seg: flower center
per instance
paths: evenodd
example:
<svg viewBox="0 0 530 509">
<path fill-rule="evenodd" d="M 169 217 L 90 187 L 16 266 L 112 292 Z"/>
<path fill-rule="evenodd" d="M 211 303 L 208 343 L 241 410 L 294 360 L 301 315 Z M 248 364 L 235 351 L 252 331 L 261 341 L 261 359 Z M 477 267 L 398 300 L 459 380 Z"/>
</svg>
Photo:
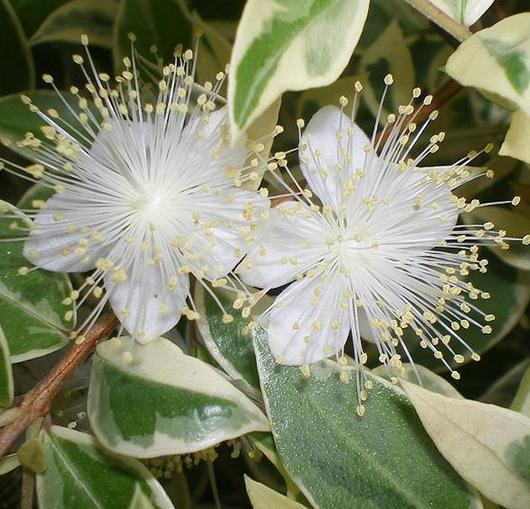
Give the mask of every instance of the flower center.
<svg viewBox="0 0 530 509">
<path fill-rule="evenodd" d="M 142 220 L 150 222 L 158 223 L 162 217 L 166 215 L 170 200 L 169 192 L 161 186 L 150 186 L 150 187 L 143 189 L 132 202 L 131 205 L 132 211 L 136 217 Z"/>
</svg>

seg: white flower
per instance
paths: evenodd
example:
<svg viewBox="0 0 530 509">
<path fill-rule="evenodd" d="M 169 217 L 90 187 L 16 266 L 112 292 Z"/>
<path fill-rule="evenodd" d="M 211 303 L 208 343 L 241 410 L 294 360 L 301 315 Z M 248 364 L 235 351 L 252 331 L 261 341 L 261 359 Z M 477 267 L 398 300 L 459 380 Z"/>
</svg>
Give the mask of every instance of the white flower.
<svg viewBox="0 0 530 509">
<path fill-rule="evenodd" d="M 458 184 L 477 177 L 464 167 L 479 154 L 471 153 L 451 167 L 420 168 L 419 164 L 427 155 L 436 151 L 445 134 L 440 133 L 432 137 L 428 146 L 415 156 L 410 154 L 419 136 L 436 113 L 421 127 L 414 123 L 417 112 L 411 104 L 401 107 L 399 116 L 390 115 L 384 131 L 385 141 L 378 141 L 375 131 L 370 140 L 344 111 L 346 100 L 342 98 L 342 109 L 330 105 L 316 113 L 301 136 L 299 147 L 300 167 L 309 189 L 304 189 L 295 182 L 290 185 L 290 200 L 271 210 L 270 218 L 254 236 L 254 246 L 238 270 L 245 283 L 265 290 L 289 284 L 262 317 L 267 324 L 270 347 L 278 362 L 302 366 L 303 373 L 309 374 L 309 364 L 335 354 L 341 361 L 346 340 L 351 337 L 355 359 L 361 366 L 368 360 L 360 338 L 376 343 L 381 362 L 399 367 L 402 354 L 410 361 L 403 334 L 406 328 L 415 332 L 419 341 L 451 369 L 443 357 L 444 349 L 460 363 L 464 359 L 457 349 L 464 347 L 476 361 L 479 357 L 464 342 L 461 332 L 470 327 L 480 327 L 485 334 L 491 332 L 492 315 L 484 315 L 473 302 L 476 298 L 489 296 L 464 280 L 471 270 L 485 271 L 487 261 L 478 259 L 477 244 L 496 243 L 506 247 L 506 233 L 492 230 L 493 225 L 457 226 L 458 213 L 482 206 L 476 199 L 469 203 L 451 193 Z M 420 107 L 431 104 L 428 96 Z M 414 98 L 420 94 L 416 88 Z"/>
<path fill-rule="evenodd" d="M 189 273 L 202 282 L 209 281 L 221 286 L 226 284 L 225 278 L 245 254 L 246 238 L 261 209 L 268 208 L 270 202 L 259 194 L 241 189 L 241 184 L 256 175 L 256 160 L 246 167 L 250 153 L 243 142 L 229 146 L 226 108 L 215 110 L 224 73 L 218 73 L 216 84 L 208 83 L 201 87 L 194 83 L 192 53 L 188 50 L 163 69 L 149 103 L 142 98 L 139 73 L 133 60 L 124 59 L 125 71 L 114 82 L 108 75 L 96 73 L 88 48 L 86 57 L 73 56 L 87 78 L 86 88 L 92 100 L 87 101 L 75 87 L 71 90 L 78 98 L 79 110 L 70 109 L 71 116 L 60 118 L 55 111 L 42 111 L 28 99 L 24 99 L 46 124 L 42 129 L 45 142 L 29 134 L 19 145 L 29 150 L 36 163 L 26 168 L 10 165 L 9 170 L 54 190 L 56 194 L 40 205 L 24 247 L 25 256 L 39 268 L 63 272 L 93 272 L 72 296 L 79 307 L 91 294 L 102 299 L 79 330 L 90 328 L 108 300 L 126 330 L 140 342 L 145 342 L 170 330 L 184 313 L 190 318 L 197 317 L 190 295 Z M 51 76 L 44 76 L 45 81 L 54 84 Z"/>
</svg>

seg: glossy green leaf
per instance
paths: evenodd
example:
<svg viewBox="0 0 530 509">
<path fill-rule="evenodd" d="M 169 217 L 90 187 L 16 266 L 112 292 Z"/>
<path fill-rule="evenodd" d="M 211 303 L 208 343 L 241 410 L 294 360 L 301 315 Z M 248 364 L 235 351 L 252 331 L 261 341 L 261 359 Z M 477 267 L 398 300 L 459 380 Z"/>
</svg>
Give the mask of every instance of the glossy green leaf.
<svg viewBox="0 0 530 509">
<path fill-rule="evenodd" d="M 251 479 L 245 475 L 245 484 L 247 493 L 252 504 L 253 509 L 304 509 L 305 506 L 287 498 L 283 495 L 260 483 Z"/>
<path fill-rule="evenodd" d="M 247 332 L 249 319 L 244 319 L 239 311 L 233 311 L 234 320 L 227 324 L 223 323 L 223 312 L 210 294 L 197 284 L 194 299 L 198 310 L 202 318 L 198 323 L 199 332 L 208 350 L 217 363 L 232 377 L 244 381 L 249 388 L 259 391 L 259 381 L 251 335 Z M 215 293 L 225 308 L 229 310 L 232 306 L 232 299 L 220 292 Z"/>
<path fill-rule="evenodd" d="M 46 455 L 46 470 L 37 477 L 37 492 L 40 509 L 72 509 L 101 509 L 128 508 L 134 499 L 138 497 L 137 492 L 141 491 L 156 509 L 172 509 L 173 505 L 161 486 L 140 462 L 129 458 L 117 457 L 102 449 L 90 435 L 54 425 L 50 430 L 42 431 L 40 435 Z"/>
<path fill-rule="evenodd" d="M 517 323 L 529 302 L 530 292 L 526 274 L 489 257 L 488 273 L 482 274 L 477 271 L 470 274 L 469 279 L 475 287 L 490 294 L 492 298 L 477 300 L 475 304 L 486 314 L 495 314 L 496 320 L 490 324 L 493 330 L 492 334 L 484 334 L 478 327 L 471 327 L 466 330 L 462 328 L 459 332 L 463 340 L 478 354 L 485 352 L 509 333 Z M 404 330 L 407 346 L 414 361 L 434 371 L 439 372 L 445 369 L 440 360 L 434 358 L 432 352 L 420 347 L 418 337 L 409 329 Z M 450 353 L 445 351 L 445 357 L 448 363 L 454 367 L 458 365 Z M 464 355 L 464 362 L 469 362 L 471 356 L 461 349 L 457 349 Z"/>
<path fill-rule="evenodd" d="M 402 382 L 406 392 L 429 435 L 435 443 L 438 449 L 464 479 L 491 500 L 509 509 L 526 509 L 530 504 L 530 420 L 516 412 L 499 407 L 469 400 L 451 398 L 431 392 L 416 385 Z"/>
<path fill-rule="evenodd" d="M 66 3 L 55 10 L 43 21 L 39 28 L 30 39 L 30 44 L 34 45 L 46 42 L 62 42 L 79 44 L 81 34 L 87 34 L 91 44 L 111 48 L 113 43 L 113 25 L 118 6 L 113 1 L 89 0 L 73 0 Z"/>
<path fill-rule="evenodd" d="M 15 10 L 27 36 L 30 37 L 38 29 L 41 24 L 55 9 L 68 2 L 68 0 L 9 0 Z"/>
<path fill-rule="evenodd" d="M 176 46 L 181 43 L 186 48 L 194 47 L 192 18 L 184 0 L 154 0 L 147 2 L 140 0 L 122 0 L 115 22 L 114 56 L 116 68 L 122 69 L 122 58 L 131 54 L 131 42 L 127 36 L 131 33 L 136 35 L 135 50 L 143 57 L 156 64 L 156 58 L 160 57 L 165 63 L 173 61 L 173 53 Z M 151 53 L 152 45 L 156 46 L 156 55 Z"/>
<path fill-rule="evenodd" d="M 430 0 L 434 5 L 460 23 L 469 26 L 477 22 L 482 15 L 486 12 L 493 2 L 495 0 Z"/>
<path fill-rule="evenodd" d="M 8 342 L 11 355 L 11 362 L 18 362 L 40 356 L 59 349 L 68 342 L 66 331 L 72 330 L 75 325 L 75 313 L 73 319 L 67 320 L 64 314 L 68 311 L 75 311 L 73 305 L 65 306 L 62 301 L 69 296 L 72 289 L 67 275 L 37 269 L 21 276 L 18 271 L 22 267 L 32 267 L 23 255 L 23 241 L 18 240 L 26 234 L 21 228 L 25 225 L 22 213 L 18 212 L 21 218 L 17 220 L 8 216 L 18 209 L 12 208 L 11 212 L 0 214 L 0 239 L 13 239 L 13 242 L 0 241 L 0 265 L 1 269 L 0 286 L 0 322 Z"/>
<path fill-rule="evenodd" d="M 13 378 L 9 348 L 9 346 L 3 332 L 2 328 L 0 326 L 0 407 L 9 407 L 13 401 L 14 393 L 14 387 Z"/>
<path fill-rule="evenodd" d="M 528 367 L 521 381 L 519 388 L 511 406 L 512 409 L 521 413 L 530 419 L 530 367 Z"/>
<path fill-rule="evenodd" d="M 446 65 L 446 72 L 453 78 L 466 86 L 471 86 L 496 95 L 510 102 L 516 107 L 530 115 L 530 13 L 521 13 L 504 19 L 493 26 L 477 32 L 461 44 L 457 50 L 449 59 Z M 473 65 L 468 64 L 473 61 Z"/>
<path fill-rule="evenodd" d="M 304 380 L 298 367 L 277 365 L 268 348 L 265 333 L 259 329 L 254 338 L 261 384 L 277 448 L 283 464 L 308 499 L 315 507 L 382 508 L 476 508 L 476 501 L 460 478 L 437 452 L 401 391 L 378 377 L 369 376 L 373 383 L 366 405 L 366 414 L 361 418 L 356 414 L 358 396 L 354 382 L 347 385 L 340 381 L 339 370 L 354 368 L 341 367 L 328 360 L 311 366 L 312 376 Z"/>
<path fill-rule="evenodd" d="M 165 338 L 159 338 L 145 345 L 137 345 L 129 336 L 98 345 L 92 368 L 88 400 L 88 413 L 92 427 L 98 438 L 106 447 L 117 452 L 137 457 L 147 457 L 194 452 L 253 431 L 265 431 L 269 429 L 265 416 L 247 397 L 233 386 L 211 366 L 198 359 L 186 355 L 174 344 Z"/>
<path fill-rule="evenodd" d="M 231 73 L 228 90 L 232 136 L 237 137 L 257 117 L 286 90 L 299 90 L 326 85 L 336 80 L 347 64 L 360 36 L 368 12 L 369 0 L 249 0 L 246 4 L 238 28 L 232 56 Z"/>
<path fill-rule="evenodd" d="M 43 137 L 40 128 L 46 124 L 40 119 L 36 113 L 30 111 L 27 105 L 23 104 L 18 93 L 0 98 L 0 140 L 14 150 L 19 150 L 15 143 L 22 139 L 27 132 L 31 132 L 38 137 Z M 64 120 L 75 127 L 81 127 L 78 121 L 67 109 L 65 105 L 54 91 L 48 90 L 34 90 L 26 94 L 31 98 L 34 104 L 44 111 L 51 108 L 56 110 Z M 64 97 L 76 111 L 78 100 L 71 95 L 65 92 Z"/>
<path fill-rule="evenodd" d="M 0 33 L 2 37 L 2 44 L 0 44 L 0 62 L 2 62 L 2 71 L 0 75 L 0 95 L 4 95 L 24 90 L 30 89 L 34 86 L 35 76 L 32 57 L 29 49 L 28 42 L 16 13 L 8 0 L 0 0 Z"/>
</svg>

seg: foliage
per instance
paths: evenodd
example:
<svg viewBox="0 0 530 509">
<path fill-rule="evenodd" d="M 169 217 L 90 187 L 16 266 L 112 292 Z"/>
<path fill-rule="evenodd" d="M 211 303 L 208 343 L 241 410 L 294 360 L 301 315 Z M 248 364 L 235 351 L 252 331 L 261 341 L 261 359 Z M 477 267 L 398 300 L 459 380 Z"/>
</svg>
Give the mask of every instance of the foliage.
<svg viewBox="0 0 530 509">
<path fill-rule="evenodd" d="M 527 0 L 217 0 L 0 0 L 0 141 L 0 319 L 0 442 L 20 423 L 26 442 L 10 440 L 0 464 L 0 508 L 21 507 L 118 509 L 246 507 L 262 508 L 480 508 L 489 504 L 516 509 L 530 507 L 530 440 L 529 251 L 524 244 L 509 250 L 483 249 L 489 260 L 486 274 L 471 274 L 468 280 L 492 295 L 483 305 L 484 313 L 497 315 L 492 333 L 486 336 L 470 329 L 462 334 L 482 362 L 472 363 L 458 355 L 447 359 L 447 367 L 460 369 L 455 377 L 420 342 L 410 327 L 403 332 L 415 365 L 379 366 L 376 344 L 367 342 L 367 378 L 363 387 L 356 383 L 359 368 L 350 345 L 341 358 L 300 367 L 277 364 L 269 349 L 266 329 L 255 321 L 278 295 L 270 291 L 252 311 L 242 304 L 241 296 L 198 278 L 190 289 L 194 306 L 172 331 L 142 346 L 111 321 L 87 350 L 73 332 L 99 304 L 93 294 L 76 305 L 74 296 L 87 274 L 69 274 L 32 267 L 18 237 L 29 226 L 29 210 L 48 199 L 52 192 L 28 171 L 24 180 L 14 177 L 3 161 L 27 168 L 33 153 L 19 141 L 32 132 L 43 141 L 48 134 L 29 100 L 47 114 L 65 119 L 65 131 L 76 137 L 83 128 L 78 112 L 96 116 L 98 107 L 83 105 L 93 95 L 71 54 L 86 55 L 80 37 L 89 34 L 91 65 L 110 76 L 121 73 L 133 49 L 142 83 L 141 92 L 156 104 L 162 66 L 181 53 L 179 45 L 197 50 L 193 101 L 219 83 L 219 96 L 226 97 L 231 142 L 252 145 L 246 164 L 252 175 L 238 186 L 250 193 L 260 188 L 261 196 L 283 194 L 267 166 L 282 161 L 299 142 L 299 127 L 323 106 L 352 97 L 360 80 L 364 88 L 358 107 L 356 123 L 371 134 L 375 116 L 381 121 L 409 100 L 412 88 L 420 86 L 422 97 L 433 93 L 444 143 L 429 156 L 429 167 L 437 168 L 491 142 L 501 150 L 482 155 L 473 171 L 491 167 L 496 176 L 465 185 L 465 198 L 504 203 L 520 196 L 517 210 L 498 207 L 466 209 L 460 226 L 491 222 L 521 239 L 530 232 L 530 21 Z M 28 390 L 37 385 L 51 400 L 37 401 Z M 391 73 L 395 83 L 388 89 L 382 78 Z M 227 80 L 218 76 L 231 59 Z M 428 142 L 432 132 L 420 132 L 421 140 Z M 300 167 L 292 166 L 293 175 L 300 180 Z"/>
</svg>

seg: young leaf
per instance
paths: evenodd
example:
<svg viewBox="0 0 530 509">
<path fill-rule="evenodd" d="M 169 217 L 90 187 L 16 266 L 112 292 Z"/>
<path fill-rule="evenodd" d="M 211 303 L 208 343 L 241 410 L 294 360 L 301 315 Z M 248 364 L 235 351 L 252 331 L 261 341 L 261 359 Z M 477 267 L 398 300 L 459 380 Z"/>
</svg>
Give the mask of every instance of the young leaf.
<svg viewBox="0 0 530 509">
<path fill-rule="evenodd" d="M 260 483 L 253 480 L 245 475 L 245 484 L 248 496 L 252 504 L 253 509 L 268 509 L 272 508 L 279 509 L 304 509 L 304 506 L 294 501 L 289 499 L 283 495 Z"/>
<path fill-rule="evenodd" d="M 14 393 L 14 387 L 10 355 L 9 350 L 9 346 L 3 332 L 2 328 L 0 326 L 0 407 L 9 407 L 13 401 Z"/>
<path fill-rule="evenodd" d="M 446 65 L 446 72 L 453 78 L 466 86 L 471 86 L 497 95 L 509 101 L 530 116 L 530 13 L 521 13 L 504 19 L 493 26 L 480 31 L 470 37 L 462 43 L 449 59 Z"/>
<path fill-rule="evenodd" d="M 412 407 L 400 391 L 380 378 L 369 375 L 374 386 L 370 392 L 365 415 L 361 418 L 357 416 L 358 395 L 354 382 L 347 385 L 340 381 L 339 371 L 346 371 L 355 377 L 354 370 L 327 360 L 311 366 L 312 377 L 304 379 L 298 367 L 277 365 L 268 348 L 265 331 L 258 330 L 255 335 L 255 345 L 261 384 L 277 448 L 283 465 L 314 507 L 368 507 L 376 509 L 440 507 L 466 508 L 475 507 L 475 499 L 467 490 L 464 483 L 436 450 L 415 416 Z"/>
<path fill-rule="evenodd" d="M 173 509 L 173 505 L 160 485 L 143 465 L 137 460 L 115 456 L 102 449 L 90 435 L 57 426 L 53 426 L 50 430 L 42 431 L 40 436 L 46 455 L 46 470 L 37 476 L 37 493 L 40 509 L 67 509 L 71 508 L 82 509 L 128 508 L 133 501 L 138 499 L 137 491 L 141 491 L 155 509 Z"/>
<path fill-rule="evenodd" d="M 522 111 L 516 111 L 512 117 L 511 124 L 503 144 L 498 154 L 509 156 L 520 160 L 530 164 L 530 143 L 527 142 L 530 138 L 530 116 Z"/>
<path fill-rule="evenodd" d="M 470 400 L 460 400 L 433 393 L 414 384 L 403 382 L 403 386 L 426 430 L 438 449 L 464 479 L 491 500 L 509 509 L 526 509 L 530 504 L 530 419 L 510 410 Z"/>
<path fill-rule="evenodd" d="M 20 465 L 16 454 L 12 454 L 4 457 L 0 460 L 0 476 L 1 476 L 10 472 L 16 468 Z"/>
<path fill-rule="evenodd" d="M 137 457 L 147 457 L 194 452 L 253 431 L 265 431 L 269 429 L 265 416 L 247 397 L 233 386 L 211 366 L 195 358 L 186 355 L 175 345 L 167 339 L 159 338 L 146 345 L 138 345 L 129 336 L 98 345 L 92 368 L 88 399 L 88 414 L 94 432 L 103 445 L 116 452 Z"/>
<path fill-rule="evenodd" d="M 326 85 L 336 80 L 348 62 L 361 34 L 368 11 L 369 0 L 248 0 L 238 27 L 233 51 L 228 92 L 232 137 L 236 138 L 272 103 L 286 90 L 299 90 Z"/>
<path fill-rule="evenodd" d="M 0 44 L 0 60 L 2 63 L 2 72 L 0 76 L 0 95 L 4 95 L 30 89 L 34 86 L 35 76 L 33 61 L 26 37 L 16 13 L 8 0 L 0 0 L 0 34 L 2 34 L 2 44 Z"/>
<path fill-rule="evenodd" d="M 482 15 L 486 12 L 493 2 L 495 0 L 430 0 L 434 5 L 460 23 L 469 26 L 477 22 Z"/>
<path fill-rule="evenodd" d="M 0 282 L 0 321 L 9 346 L 12 362 L 19 362 L 44 355 L 62 347 L 69 341 L 65 332 L 75 327 L 75 312 L 71 319 L 67 319 L 66 312 L 76 310 L 73 306 L 63 304 L 64 299 L 70 295 L 72 290 L 70 282 L 66 275 L 38 269 L 22 275 L 18 272 L 21 267 L 31 267 L 31 263 L 27 261 L 23 254 L 23 242 L 19 239 L 27 233 L 22 229 L 27 220 L 23 214 L 10 205 L 0 216 L 0 239 L 14 239 L 10 242 L 0 242 L 0 256 L 2 271 Z M 13 219 L 12 214 L 18 215 L 21 219 Z"/>
<path fill-rule="evenodd" d="M 98 0 L 71 0 L 52 12 L 42 23 L 39 28 L 30 39 L 30 44 L 34 45 L 46 42 L 62 42 L 79 44 L 81 34 L 87 34 L 91 44 L 109 48 L 112 47 L 113 40 L 112 35 L 114 19 L 117 9 L 117 4 L 110 2 L 102 2 Z"/>
</svg>

